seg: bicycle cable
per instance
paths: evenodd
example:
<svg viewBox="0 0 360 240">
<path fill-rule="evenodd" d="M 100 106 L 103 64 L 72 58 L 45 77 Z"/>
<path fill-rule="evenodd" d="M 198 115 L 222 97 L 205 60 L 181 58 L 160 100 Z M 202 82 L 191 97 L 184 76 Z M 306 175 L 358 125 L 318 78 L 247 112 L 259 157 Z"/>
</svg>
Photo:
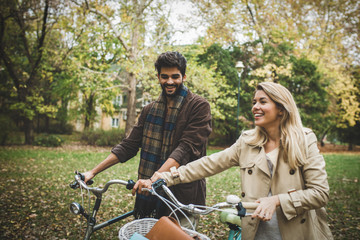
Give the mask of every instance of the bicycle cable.
<svg viewBox="0 0 360 240">
<path fill-rule="evenodd" d="M 189 218 L 184 212 L 182 209 L 183 208 L 176 205 L 176 204 L 165 198 L 158 194 L 156 191 L 152 190 L 152 193 L 165 203 L 170 210 L 171 208 L 171 212 L 169 216 L 173 215 L 175 216 L 177 221 L 180 223 L 180 221 L 175 211 L 179 211 L 186 219 L 189 223 L 192 229 L 195 231 L 195 227 L 191 220 Z"/>
<path fill-rule="evenodd" d="M 83 191 L 83 189 L 81 185 L 80 186 L 81 194 L 82 206 L 84 206 Z M 82 226 L 82 221 L 80 221 L 80 227 L 79 236 L 79 240 L 81 238 Z"/>
</svg>

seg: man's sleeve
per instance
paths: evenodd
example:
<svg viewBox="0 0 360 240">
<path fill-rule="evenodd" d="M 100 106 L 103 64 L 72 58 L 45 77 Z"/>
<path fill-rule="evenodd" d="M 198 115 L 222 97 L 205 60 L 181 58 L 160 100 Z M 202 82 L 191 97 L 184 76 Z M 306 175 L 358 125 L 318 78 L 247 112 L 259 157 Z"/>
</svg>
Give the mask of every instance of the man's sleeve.
<svg viewBox="0 0 360 240">
<path fill-rule="evenodd" d="M 147 113 L 149 109 L 149 105 L 143 108 L 137 122 L 134 126 L 129 135 L 123 139 L 121 143 L 112 148 L 111 152 L 116 155 L 119 160 L 119 162 L 125 162 L 135 156 L 141 146 L 142 142 L 143 128 L 146 116 Z"/>
<path fill-rule="evenodd" d="M 208 137 L 212 131 L 211 124 L 211 116 L 210 105 L 206 100 L 201 98 L 201 100 L 194 104 L 191 108 L 186 114 L 190 115 L 189 116 L 189 120 L 187 125 L 181 135 L 177 148 L 170 154 L 169 158 L 175 159 L 180 165 L 184 165 L 190 161 L 197 159 L 202 157 L 202 153 L 206 145 Z"/>
</svg>

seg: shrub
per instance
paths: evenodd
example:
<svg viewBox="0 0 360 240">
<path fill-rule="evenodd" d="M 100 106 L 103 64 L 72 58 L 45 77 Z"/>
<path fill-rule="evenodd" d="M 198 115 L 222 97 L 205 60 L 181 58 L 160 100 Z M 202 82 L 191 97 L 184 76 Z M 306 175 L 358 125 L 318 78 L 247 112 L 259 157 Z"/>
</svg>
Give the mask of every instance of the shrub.
<svg viewBox="0 0 360 240">
<path fill-rule="evenodd" d="M 54 135 L 41 135 L 35 138 L 34 145 L 48 147 L 57 147 L 62 145 L 64 141 L 61 137 Z"/>
<path fill-rule="evenodd" d="M 72 134 L 73 130 L 73 126 L 70 124 L 63 124 L 57 123 L 55 124 L 51 124 L 49 128 L 49 132 L 51 133 L 58 134 Z"/>
<path fill-rule="evenodd" d="M 15 124 L 12 119 L 8 116 L 0 114 L 0 145 L 6 145 L 4 144 L 8 143 L 9 137 L 11 134 L 17 131 L 17 128 Z"/>
<path fill-rule="evenodd" d="M 90 145 L 105 146 L 113 146 L 121 142 L 122 140 L 125 136 L 125 131 L 122 129 L 114 129 L 106 131 L 97 129 L 98 130 L 92 130 L 84 131 L 80 139 Z"/>
</svg>

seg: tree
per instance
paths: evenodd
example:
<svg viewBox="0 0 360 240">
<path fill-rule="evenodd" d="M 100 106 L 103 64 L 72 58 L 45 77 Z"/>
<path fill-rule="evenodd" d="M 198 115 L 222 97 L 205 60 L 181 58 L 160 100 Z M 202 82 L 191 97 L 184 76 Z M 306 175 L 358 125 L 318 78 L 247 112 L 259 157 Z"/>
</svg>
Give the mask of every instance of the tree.
<svg viewBox="0 0 360 240">
<path fill-rule="evenodd" d="M 30 144 L 34 141 L 33 126 L 34 117 L 39 113 L 44 114 L 53 115 L 56 110 L 53 106 L 46 104 L 41 93 L 42 91 L 43 82 L 49 81 L 49 79 L 42 75 L 42 65 L 44 61 L 44 49 L 48 48 L 47 37 L 48 33 L 51 31 L 51 27 L 54 23 L 54 19 L 49 16 L 56 16 L 54 6 L 59 4 L 55 1 L 45 0 L 36 2 L 30 1 L 2 1 L 0 13 L 0 57 L 3 68 L 6 72 L 6 78 L 2 82 L 2 86 L 8 86 L 11 92 L 7 100 L 9 109 L 24 123 L 25 143 Z"/>
<path fill-rule="evenodd" d="M 292 46 L 286 43 L 276 45 L 272 44 L 264 44 L 264 54 L 262 58 L 264 59 L 264 67 L 261 67 L 253 71 L 252 73 L 256 78 L 255 84 L 260 81 L 271 81 L 280 83 L 288 89 L 292 94 L 299 109 L 304 126 L 312 128 L 316 132 L 318 136 L 323 136 L 326 131 L 327 131 L 332 118 L 328 111 L 330 103 L 330 97 L 326 90 L 329 84 L 322 76 L 318 70 L 316 64 L 312 62 L 304 57 L 297 57 L 292 54 Z"/>
<path fill-rule="evenodd" d="M 339 113 L 340 117 L 337 118 L 338 122 L 337 126 L 333 132 L 338 136 L 339 140 L 348 143 L 348 150 L 353 150 L 353 146 L 356 144 L 360 144 L 360 121 L 358 120 L 354 122 L 348 122 L 346 117 L 344 118 L 340 116 L 348 114 L 348 109 L 340 109 Z M 351 70 L 353 80 L 355 83 L 355 92 L 356 98 L 350 99 L 346 98 L 344 99 L 340 99 L 340 101 L 351 101 L 350 105 L 358 105 L 360 102 L 360 67 L 352 67 Z M 349 114 L 355 114 L 359 119 L 360 111 L 353 113 Z M 350 104 L 345 104 L 346 107 Z"/>
<path fill-rule="evenodd" d="M 147 50 L 145 43 L 147 37 L 152 40 L 152 45 L 161 42 L 168 32 L 164 16 L 161 11 L 163 3 L 152 0 L 133 0 L 131 1 L 121 1 L 115 3 L 111 1 L 104 2 L 88 1 L 84 1 L 84 10 L 98 17 L 98 20 L 104 20 L 108 25 L 109 30 L 122 46 L 123 52 L 123 57 L 121 65 L 124 70 L 126 77 L 123 81 L 126 87 L 128 103 L 127 106 L 127 118 L 125 131 L 128 135 L 136 121 L 136 92 L 137 86 L 140 82 L 141 71 L 144 65 L 143 57 Z M 153 32 L 149 30 L 150 27 L 149 18 L 151 18 L 151 24 L 157 25 Z M 152 33 L 158 34 L 155 38 Z"/>
<path fill-rule="evenodd" d="M 198 6 L 200 17 L 218 19 L 224 10 L 232 13 L 229 18 L 219 22 L 224 26 L 222 30 L 227 30 L 227 34 L 233 36 L 225 43 L 223 38 L 215 38 L 217 22 L 209 21 L 207 34 L 204 38 L 215 42 L 219 39 L 223 45 L 233 45 L 238 41 L 246 41 L 253 42 L 259 40 L 259 45 L 253 48 L 261 54 L 267 51 L 268 46 L 283 47 L 283 43 L 288 43 L 292 46 L 291 53 L 297 59 L 304 58 L 309 60 L 317 66 L 317 71 L 321 74 L 320 85 L 330 84 L 325 88 L 335 106 L 330 106 L 329 113 L 337 117 L 327 118 L 325 133 L 340 123 L 354 123 L 359 120 L 360 105 L 354 102 L 356 89 L 354 81 L 349 70 L 352 65 L 359 65 L 359 24 L 358 1 L 339 0 L 333 1 L 317 1 L 302 0 L 298 1 L 288 0 L 276 1 L 272 0 L 268 1 L 192 1 Z M 277 67 L 281 66 L 286 69 L 287 64 L 274 63 Z M 237 35 L 233 33 L 242 33 Z"/>
<path fill-rule="evenodd" d="M 219 94 L 215 102 L 220 112 L 219 116 L 214 118 L 214 132 L 223 136 L 227 136 L 227 143 L 232 141 L 237 137 L 236 130 L 236 111 L 235 111 L 237 104 L 237 93 L 232 89 L 237 89 L 238 81 L 238 76 L 237 72 L 235 68 L 235 60 L 228 49 L 223 48 L 218 44 L 213 44 L 202 54 L 198 55 L 198 62 L 205 66 L 209 69 L 214 68 L 214 72 L 222 76 L 224 79 L 223 83 L 218 85 L 219 90 Z M 213 77 L 216 77 L 215 73 Z"/>
</svg>

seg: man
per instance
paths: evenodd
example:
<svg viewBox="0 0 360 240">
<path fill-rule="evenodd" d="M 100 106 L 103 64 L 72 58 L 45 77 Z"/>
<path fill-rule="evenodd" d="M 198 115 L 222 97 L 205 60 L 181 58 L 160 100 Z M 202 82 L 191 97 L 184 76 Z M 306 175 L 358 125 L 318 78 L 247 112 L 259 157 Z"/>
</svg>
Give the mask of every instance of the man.
<svg viewBox="0 0 360 240">
<path fill-rule="evenodd" d="M 160 84 L 162 88 L 162 92 L 157 100 L 144 107 L 136 124 L 129 135 L 119 144 L 112 149 L 111 153 L 108 157 L 92 170 L 85 173 L 85 181 L 92 179 L 95 175 L 119 162 L 123 163 L 135 156 L 141 147 L 140 162 L 138 172 L 138 179 L 149 179 L 155 171 L 161 172 L 169 171 L 171 167 L 178 167 L 206 155 L 206 145 L 208 137 L 211 132 L 211 116 L 209 103 L 201 97 L 189 91 L 184 84 L 186 80 L 186 60 L 179 52 L 167 52 L 161 54 L 156 61 L 155 66 Z M 205 205 L 206 189 L 205 179 L 191 183 L 178 185 L 171 188 L 175 196 L 184 204 L 198 204 Z M 137 194 L 135 206 L 135 217 L 140 218 L 154 216 L 154 209 L 156 209 L 156 213 L 155 217 L 160 217 L 169 213 L 167 207 L 160 207 L 159 201 L 156 197 L 143 194 Z M 197 216 L 190 216 L 195 223 L 197 223 Z"/>
</svg>

